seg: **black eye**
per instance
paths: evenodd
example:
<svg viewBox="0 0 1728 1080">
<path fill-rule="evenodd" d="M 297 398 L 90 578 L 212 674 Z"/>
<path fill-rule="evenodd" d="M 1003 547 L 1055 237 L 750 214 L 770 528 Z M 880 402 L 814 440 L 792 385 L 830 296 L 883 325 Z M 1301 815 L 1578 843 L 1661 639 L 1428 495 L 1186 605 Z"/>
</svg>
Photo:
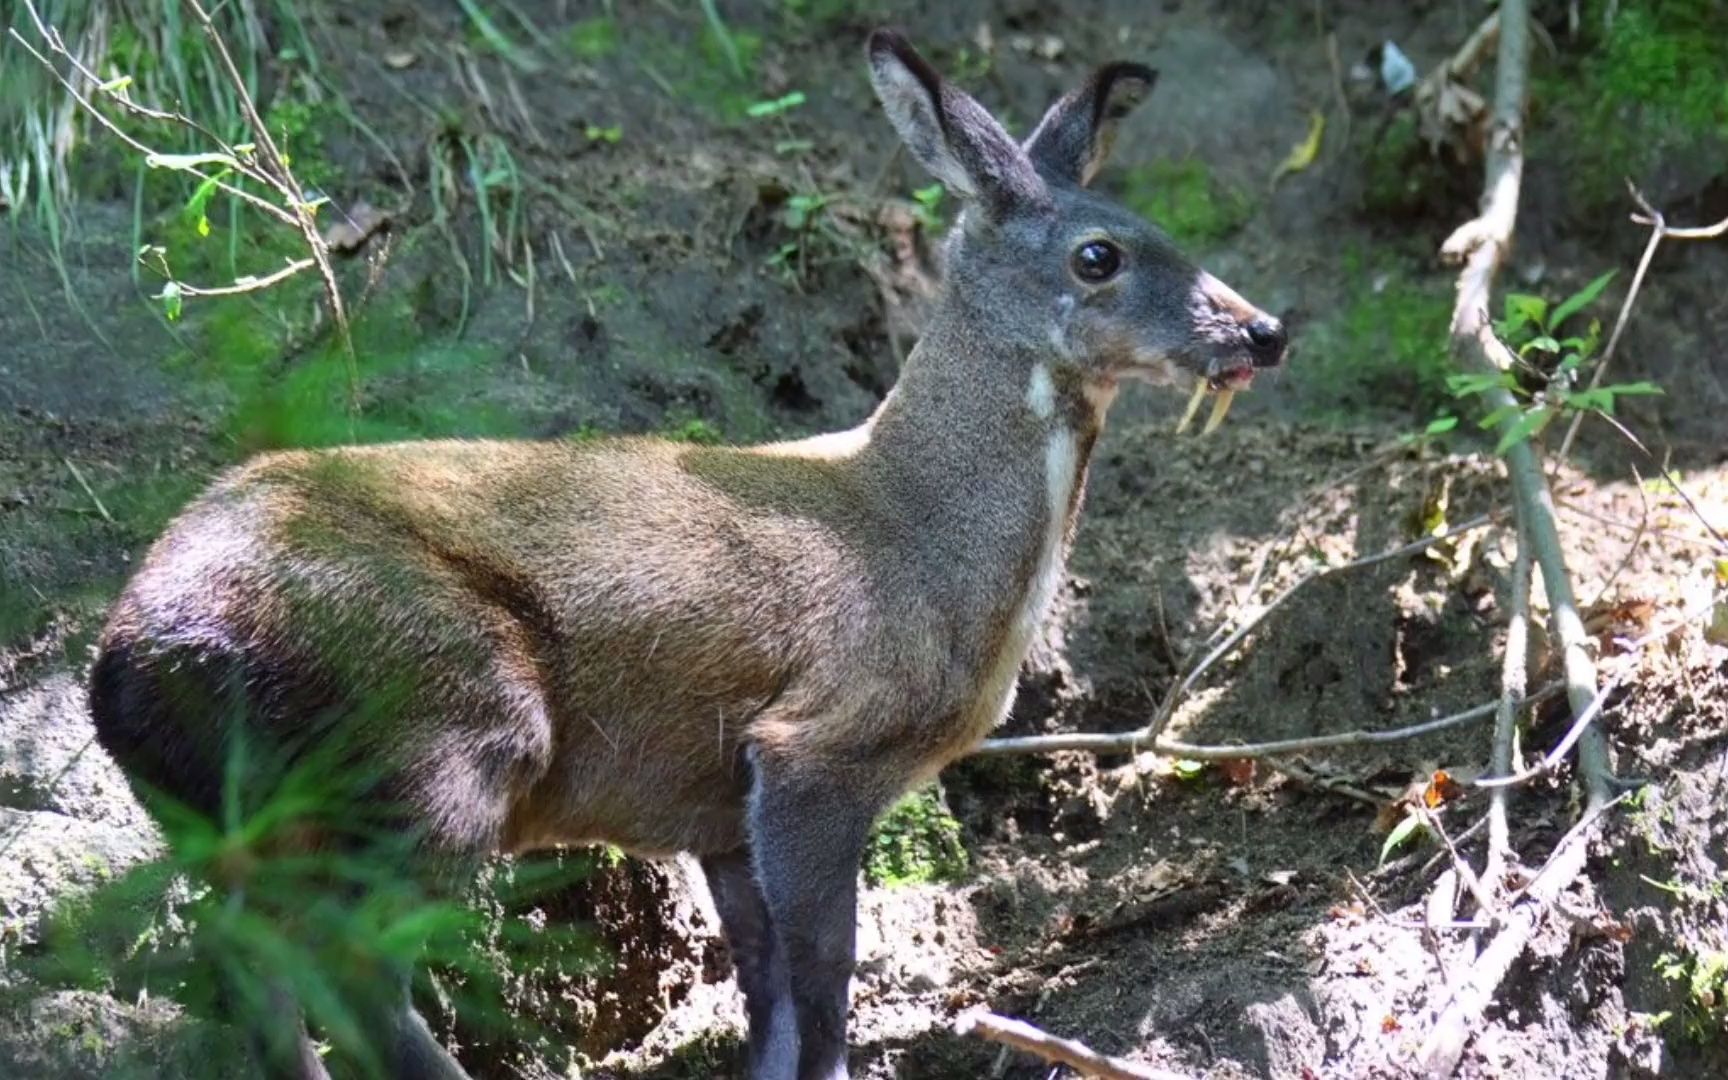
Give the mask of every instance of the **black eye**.
<svg viewBox="0 0 1728 1080">
<path fill-rule="evenodd" d="M 1084 243 L 1073 254 L 1073 270 L 1079 278 L 1090 282 L 1102 282 L 1114 276 L 1121 268 L 1122 256 L 1119 248 L 1106 241 L 1095 240 Z"/>
</svg>

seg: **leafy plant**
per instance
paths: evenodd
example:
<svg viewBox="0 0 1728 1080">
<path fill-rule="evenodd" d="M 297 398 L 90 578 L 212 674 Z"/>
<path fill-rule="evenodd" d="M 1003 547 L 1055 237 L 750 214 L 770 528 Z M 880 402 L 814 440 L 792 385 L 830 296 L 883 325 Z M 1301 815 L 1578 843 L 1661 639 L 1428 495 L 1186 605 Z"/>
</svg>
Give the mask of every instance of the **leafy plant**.
<svg viewBox="0 0 1728 1080">
<path fill-rule="evenodd" d="M 745 108 L 746 116 L 755 119 L 777 116 L 806 103 L 806 95 L 801 91 L 794 90 L 776 99 L 756 101 Z"/>
<path fill-rule="evenodd" d="M 1412 808 L 1388 833 L 1383 843 L 1379 857 L 1380 864 L 1384 864 L 1388 857 L 1399 848 L 1417 837 L 1427 835 L 1427 828 L 1422 819 L 1422 815 Z"/>
<path fill-rule="evenodd" d="M 194 1015 L 225 1020 L 260 1034 L 275 1048 L 296 1033 L 278 995 L 288 991 L 348 1074 L 372 1076 L 386 1071 L 375 1036 L 400 1000 L 402 977 L 426 964 L 446 973 L 438 992 L 458 995 L 463 1013 L 481 1025 L 513 1030 L 519 1023 L 504 1012 L 499 988 L 509 972 L 575 931 L 547 931 L 522 918 L 493 925 L 471 907 L 437 897 L 403 868 L 420 864 L 416 836 L 378 795 L 375 778 L 347 764 L 334 748 L 291 763 L 231 733 L 216 812 L 211 815 L 155 792 L 147 799 L 163 829 L 167 852 L 57 906 L 48 919 L 36 975 L 44 984 L 174 999 Z M 518 872 L 511 888 L 536 893 L 571 876 Z"/>
<path fill-rule="evenodd" d="M 960 825 L 949 812 L 940 785 L 933 784 L 905 796 L 888 811 L 878 823 L 871 837 L 865 860 L 865 875 L 872 884 L 893 886 L 951 880 L 965 873 L 969 860 L 962 842 Z"/>
<path fill-rule="evenodd" d="M 1568 412 L 1596 411 L 1613 416 L 1618 397 L 1662 394 L 1660 386 L 1644 381 L 1586 388 L 1579 385 L 1582 372 L 1595 355 L 1600 341 L 1601 323 L 1593 319 L 1585 333 L 1565 336 L 1566 324 L 1597 299 L 1616 273 L 1610 270 L 1556 305 L 1539 296 L 1513 293 L 1506 296 L 1503 317 L 1495 322 L 1496 333 L 1514 350 L 1527 372 L 1537 377 L 1537 384 L 1531 389 L 1517 371 L 1454 374 L 1446 382 L 1455 398 L 1463 399 L 1506 390 L 1514 400 L 1491 409 L 1477 423 L 1485 430 L 1501 429 L 1495 452 L 1503 453 L 1520 442 L 1536 437 L 1558 416 Z"/>
<path fill-rule="evenodd" d="M 914 202 L 914 218 L 927 233 L 939 232 L 945 224 L 941 206 L 946 191 L 941 183 L 935 183 L 925 187 L 913 190 L 912 195 Z"/>
<path fill-rule="evenodd" d="M 1728 952 L 1708 950 L 1695 955 L 1664 953 L 1656 961 L 1655 970 L 1666 981 L 1679 984 L 1685 994 L 1685 1002 L 1680 1012 L 1682 1031 L 1687 1037 L 1699 1042 L 1721 1038 L 1728 1029 Z"/>
</svg>

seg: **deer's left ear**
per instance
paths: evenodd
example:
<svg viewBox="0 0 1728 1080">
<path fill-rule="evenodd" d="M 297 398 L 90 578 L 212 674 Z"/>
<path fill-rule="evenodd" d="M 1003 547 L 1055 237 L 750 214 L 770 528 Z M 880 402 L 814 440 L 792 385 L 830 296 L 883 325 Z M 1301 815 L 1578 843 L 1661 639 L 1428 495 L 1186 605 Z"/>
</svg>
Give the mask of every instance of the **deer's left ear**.
<svg viewBox="0 0 1728 1080">
<path fill-rule="evenodd" d="M 1040 173 L 1047 179 L 1084 186 L 1088 185 L 1109 155 L 1118 122 L 1150 94 L 1158 73 L 1142 64 L 1118 61 L 1099 68 L 1078 88 L 1054 103 L 1023 147 Z"/>
</svg>

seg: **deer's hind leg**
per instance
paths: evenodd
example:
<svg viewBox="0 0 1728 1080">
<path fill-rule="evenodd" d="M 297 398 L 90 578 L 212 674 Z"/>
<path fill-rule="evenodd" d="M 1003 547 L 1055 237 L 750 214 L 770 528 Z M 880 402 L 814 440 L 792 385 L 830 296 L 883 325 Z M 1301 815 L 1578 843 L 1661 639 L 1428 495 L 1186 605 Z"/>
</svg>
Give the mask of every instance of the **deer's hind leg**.
<svg viewBox="0 0 1728 1080">
<path fill-rule="evenodd" d="M 757 1080 L 770 1076 L 792 1080 L 797 1056 L 797 1032 L 784 953 L 780 949 L 762 892 L 757 882 L 748 847 L 721 855 L 702 857 L 701 863 L 712 900 L 719 915 L 747 1012 L 749 1075 Z M 764 1071 L 777 1061 L 780 1073 Z"/>
</svg>

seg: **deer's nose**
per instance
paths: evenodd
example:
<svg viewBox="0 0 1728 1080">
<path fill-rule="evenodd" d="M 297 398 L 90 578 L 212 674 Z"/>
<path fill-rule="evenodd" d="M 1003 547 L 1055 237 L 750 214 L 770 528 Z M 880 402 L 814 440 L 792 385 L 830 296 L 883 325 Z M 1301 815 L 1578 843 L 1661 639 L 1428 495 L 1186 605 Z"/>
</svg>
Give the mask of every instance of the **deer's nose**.
<svg viewBox="0 0 1728 1080">
<path fill-rule="evenodd" d="M 1249 323 L 1245 329 L 1255 367 L 1263 368 L 1276 366 L 1280 363 L 1287 344 L 1287 334 L 1281 322 L 1268 316 L 1262 316 Z"/>
</svg>

